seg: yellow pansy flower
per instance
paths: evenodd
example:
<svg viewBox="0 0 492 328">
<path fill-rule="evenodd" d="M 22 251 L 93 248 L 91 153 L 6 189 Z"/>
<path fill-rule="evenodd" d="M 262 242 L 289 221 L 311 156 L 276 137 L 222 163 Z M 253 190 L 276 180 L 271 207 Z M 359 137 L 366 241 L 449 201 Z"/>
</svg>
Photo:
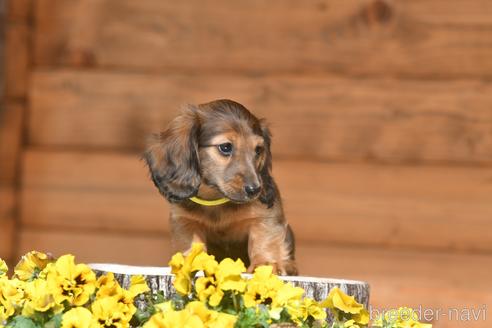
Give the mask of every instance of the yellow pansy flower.
<svg viewBox="0 0 492 328">
<path fill-rule="evenodd" d="M 176 311 L 170 312 L 164 315 L 163 313 L 158 313 L 152 316 L 149 321 L 146 322 L 143 327 L 146 328 L 204 328 L 205 325 L 201 319 L 197 315 L 191 314 L 187 311 L 183 310 L 181 311 Z"/>
<path fill-rule="evenodd" d="M 326 300 L 322 302 L 322 306 L 329 308 L 335 308 L 340 310 L 346 313 L 356 314 L 360 313 L 363 308 L 364 308 L 362 304 L 358 303 L 353 296 L 350 296 L 341 291 L 338 287 L 333 287 L 330 291 L 328 296 Z"/>
<path fill-rule="evenodd" d="M 237 320 L 237 317 L 233 315 L 225 313 L 212 311 L 209 321 L 207 322 L 207 326 L 211 328 L 233 328 Z"/>
<path fill-rule="evenodd" d="M 63 314 L 62 319 L 61 328 L 91 328 L 95 326 L 93 322 L 93 316 L 91 312 L 87 308 L 81 307 L 75 307 Z"/>
<path fill-rule="evenodd" d="M 179 252 L 174 255 L 169 263 L 172 273 L 175 274 L 175 278 L 173 284 L 178 293 L 182 295 L 186 295 L 191 292 L 191 278 L 192 272 L 197 271 L 195 266 L 193 268 L 193 262 L 198 255 L 204 251 L 204 245 L 200 243 L 193 243 L 189 254 L 185 257 Z"/>
<path fill-rule="evenodd" d="M 359 313 L 352 316 L 356 323 L 363 325 L 367 325 L 369 323 L 370 319 L 370 315 L 368 311 L 364 308 L 359 312 Z"/>
<path fill-rule="evenodd" d="M 14 303 L 21 302 L 23 297 L 23 291 L 25 287 L 25 283 L 17 279 L 9 279 L 5 276 L 0 277 L 0 297 L 9 300 Z"/>
<path fill-rule="evenodd" d="M 353 319 L 355 323 L 362 325 L 367 325 L 369 322 L 369 314 L 362 304 L 358 303 L 353 296 L 350 296 L 346 294 L 337 287 L 333 287 L 330 291 L 327 298 L 321 304 L 322 307 L 329 308 L 335 311 L 340 311 L 347 314 L 351 314 L 351 319 Z"/>
<path fill-rule="evenodd" d="M 310 318 L 320 323 L 324 322 L 327 316 L 327 313 L 320 303 L 310 298 L 303 298 L 304 292 L 302 288 L 293 286 L 289 283 L 286 283 L 278 289 L 276 294 L 273 299 L 273 302 L 269 311 L 270 316 L 274 319 L 278 320 L 283 309 L 286 309 L 290 316 L 293 322 L 300 326 Z"/>
<path fill-rule="evenodd" d="M 144 323 L 143 328 L 167 328 L 171 327 L 170 323 L 165 321 L 167 320 L 166 319 L 170 320 L 168 315 L 164 316 L 163 313 L 159 312 L 155 314 L 151 316 L 151 317 L 148 321 Z"/>
<path fill-rule="evenodd" d="M 361 327 L 354 322 L 356 321 L 352 319 L 347 321 L 343 324 L 343 327 L 345 328 L 359 328 Z"/>
<path fill-rule="evenodd" d="M 0 277 L 5 276 L 8 271 L 8 267 L 5 261 L 1 259 L 0 260 Z"/>
<path fill-rule="evenodd" d="M 14 277 L 19 279 L 25 281 L 29 280 L 33 278 L 46 267 L 48 263 L 52 262 L 48 255 L 40 252 L 32 251 L 22 257 L 18 264 L 14 267 Z"/>
<path fill-rule="evenodd" d="M 118 327 L 116 328 L 128 327 L 129 323 L 133 314 L 128 314 L 126 305 L 117 301 L 119 300 L 114 297 L 105 297 L 100 299 L 96 299 L 91 306 L 92 313 L 96 323 L 97 327 Z"/>
<path fill-rule="evenodd" d="M 156 304 L 153 306 L 158 310 L 156 311 L 165 312 L 171 311 L 173 310 L 173 306 L 172 301 L 167 301 L 162 303 Z"/>
<path fill-rule="evenodd" d="M 130 295 L 128 291 L 124 290 L 124 297 L 117 300 L 124 306 L 122 308 L 124 313 L 128 316 L 130 320 L 137 310 L 134 304 L 134 296 Z"/>
<path fill-rule="evenodd" d="M 260 284 L 253 284 L 251 283 L 247 285 L 246 291 L 243 296 L 244 303 L 246 307 L 253 307 L 259 304 L 271 304 L 272 300 L 272 291 L 266 285 Z"/>
<path fill-rule="evenodd" d="M 97 290 L 96 295 L 97 298 L 108 297 L 113 297 L 111 296 L 119 297 L 123 297 L 123 292 L 121 287 L 114 277 L 113 273 L 109 272 L 104 275 L 100 276 L 97 280 L 95 285 Z"/>
<path fill-rule="evenodd" d="M 37 312 L 44 312 L 52 310 L 56 313 L 62 312 L 63 308 L 60 302 L 56 302 L 56 296 L 59 292 L 59 290 L 55 289 L 45 280 L 39 279 L 35 280 L 27 283 L 25 287 L 26 298 L 26 302 L 23 308 L 22 314 L 26 316 L 30 316 Z"/>
<path fill-rule="evenodd" d="M 291 283 L 285 283 L 279 288 L 278 288 L 275 299 L 275 303 L 278 305 L 283 306 L 287 304 L 293 300 L 301 300 L 303 295 L 304 295 L 304 289 L 297 287 L 293 286 Z"/>
<path fill-rule="evenodd" d="M 193 301 L 188 303 L 184 309 L 179 311 L 175 311 L 167 305 L 164 312 L 160 312 L 152 316 L 149 321 L 145 323 L 144 328 L 179 328 L 183 327 L 196 328 L 233 328 L 236 321 L 236 316 L 209 310 L 203 302 Z"/>
<path fill-rule="evenodd" d="M 220 328 L 221 327 L 234 327 L 235 320 L 235 316 L 210 310 L 201 302 L 194 301 L 187 304 L 185 310 L 185 311 L 189 311 L 190 315 L 195 315 L 199 317 L 206 327 Z"/>
<path fill-rule="evenodd" d="M 272 318 L 277 320 L 280 319 L 280 314 L 285 307 L 289 314 L 294 321 L 299 324 L 308 317 L 307 308 L 305 309 L 302 308 L 302 298 L 304 294 L 304 290 L 302 288 L 293 286 L 291 283 L 286 283 L 282 282 L 282 285 L 277 286 L 274 290 L 271 290 L 269 295 L 272 300 L 269 312 Z M 272 281 L 271 277 L 269 281 Z"/>
<path fill-rule="evenodd" d="M 23 286 L 22 282 L 16 279 L 10 280 L 5 276 L 1 276 L 0 279 L 0 322 L 6 320 L 14 314 L 17 307 L 21 307 L 24 302 L 24 297 Z"/>
<path fill-rule="evenodd" d="M 58 293 L 54 293 L 55 298 L 57 303 L 61 303 L 66 300 L 71 304 L 77 306 L 81 306 L 88 302 L 91 294 L 94 293 L 96 286 L 96 279 L 95 274 L 86 264 L 75 264 L 74 255 L 64 255 L 57 260 L 54 264 L 47 268 L 47 280 L 52 289 L 58 289 Z"/>
<path fill-rule="evenodd" d="M 265 281 L 271 278 L 273 273 L 273 268 L 272 266 L 264 265 L 262 266 L 258 266 L 255 270 L 252 279 L 249 281 Z"/>
<path fill-rule="evenodd" d="M 180 251 L 172 256 L 170 262 L 168 263 L 171 268 L 171 272 L 174 274 L 175 274 L 180 271 L 184 264 L 184 257 L 182 253 Z"/>
<path fill-rule="evenodd" d="M 150 289 L 148 286 L 144 276 L 138 275 L 136 275 L 131 277 L 130 284 L 128 291 L 131 297 L 133 298 L 140 294 L 150 291 Z"/>
<path fill-rule="evenodd" d="M 123 289 L 116 280 L 113 273 L 108 273 L 98 278 L 96 285 L 97 290 L 96 295 L 96 299 L 101 299 L 107 297 L 113 297 L 120 303 L 123 305 L 122 310 L 126 315 L 131 317 L 136 311 L 136 308 L 134 304 L 134 298 L 140 294 L 149 291 L 150 289 L 147 284 L 144 277 L 139 275 L 131 277 L 130 286 L 128 290 Z"/>
<path fill-rule="evenodd" d="M 234 261 L 231 259 L 226 259 L 218 263 L 213 256 L 209 255 L 204 252 L 204 245 L 199 243 L 193 243 L 188 255 L 184 256 L 180 253 L 175 254 L 169 263 L 172 273 L 176 275 L 173 284 L 178 293 L 182 295 L 188 295 L 191 291 L 193 277 L 195 272 L 199 271 L 203 271 L 206 276 L 214 276 L 215 283 L 214 284 L 219 290 L 232 290 L 240 292 L 244 291 L 246 285 L 244 280 L 240 275 L 247 270 L 241 260 Z M 215 297 L 211 304 L 219 304 L 222 292 L 213 292 L 209 290 L 207 285 L 207 288 L 201 288 L 202 299 L 207 292 Z"/>
<path fill-rule="evenodd" d="M 163 313 L 158 313 L 151 317 L 151 319 L 143 326 L 147 328 L 161 327 L 166 328 L 175 328 L 182 327 L 197 328 L 206 327 L 205 322 L 208 322 L 209 311 L 203 303 L 194 301 L 196 302 L 191 302 L 186 305 L 185 309 L 178 311 L 171 310 Z"/>
<path fill-rule="evenodd" d="M 224 295 L 223 291 L 230 290 L 238 292 L 243 292 L 247 282 L 241 277 L 241 273 L 245 271 L 246 269 L 242 261 L 238 259 L 235 261 L 229 258 L 225 259 L 218 264 L 213 256 L 208 256 L 205 252 L 197 255 L 191 266 L 195 269 L 203 270 L 206 276 L 200 277 L 195 281 L 195 289 L 199 299 L 202 301 L 208 301 L 211 306 L 218 306 Z"/>
<path fill-rule="evenodd" d="M 224 294 L 222 290 L 217 286 L 214 277 L 199 277 L 195 283 L 195 289 L 198 297 L 200 301 L 204 302 L 208 300 L 209 304 L 214 307 L 219 305 L 220 301 L 221 301 Z"/>
<path fill-rule="evenodd" d="M 143 276 L 138 275 L 136 276 L 132 276 L 130 282 L 130 286 L 128 290 L 122 289 L 122 295 L 119 299 L 119 301 L 127 305 L 130 312 L 134 312 L 135 309 L 133 303 L 136 296 L 146 292 L 150 290 Z"/>
<path fill-rule="evenodd" d="M 210 255 L 202 251 L 202 252 L 197 255 L 196 256 L 193 260 L 191 264 L 191 271 L 203 271 L 207 275 L 211 275 L 215 273 L 217 269 L 219 264 L 218 263 L 213 255 Z"/>
<path fill-rule="evenodd" d="M 260 304 L 264 304 L 268 305 L 271 304 L 276 296 L 277 292 L 284 284 L 277 276 L 273 275 L 271 266 L 260 266 L 256 268 L 252 278 L 247 281 L 246 286 L 246 290 L 243 296 L 244 303 L 246 307 L 252 307 Z"/>
<path fill-rule="evenodd" d="M 243 262 L 239 259 L 235 261 L 229 258 L 226 258 L 220 262 L 218 266 L 214 275 L 216 278 L 217 283 L 222 290 L 230 290 L 240 292 L 244 292 L 246 285 L 246 281 L 242 278 L 241 273 L 245 272 L 246 270 Z"/>
<path fill-rule="evenodd" d="M 0 305 L 0 323 L 5 321 L 14 314 L 15 310 L 16 309 L 12 306 L 8 304 L 5 304 L 5 307 L 2 303 L 2 305 Z"/>
<path fill-rule="evenodd" d="M 301 304 L 301 310 L 303 314 L 303 319 L 306 320 L 309 316 L 316 320 L 325 320 L 327 315 L 325 310 L 321 307 L 319 303 L 314 300 L 309 298 L 305 298 Z"/>
<path fill-rule="evenodd" d="M 188 295 L 191 291 L 191 280 L 189 275 L 178 272 L 175 277 L 174 282 L 173 280 L 173 285 L 178 293 L 182 295 Z"/>
<path fill-rule="evenodd" d="M 175 254 L 172 258 L 169 264 L 172 270 L 172 273 L 176 274 L 179 270 L 186 274 L 190 274 L 193 271 L 197 271 L 198 269 L 193 267 L 192 265 L 195 259 L 199 254 L 204 253 L 204 244 L 200 243 L 193 243 L 191 248 L 189 252 L 185 257 L 180 253 Z"/>
<path fill-rule="evenodd" d="M 202 322 L 207 322 L 210 318 L 211 312 L 213 312 L 209 310 L 204 303 L 197 301 L 193 301 L 189 303 L 185 306 L 185 311 L 187 311 L 191 314 L 196 315 L 200 318 Z"/>
</svg>

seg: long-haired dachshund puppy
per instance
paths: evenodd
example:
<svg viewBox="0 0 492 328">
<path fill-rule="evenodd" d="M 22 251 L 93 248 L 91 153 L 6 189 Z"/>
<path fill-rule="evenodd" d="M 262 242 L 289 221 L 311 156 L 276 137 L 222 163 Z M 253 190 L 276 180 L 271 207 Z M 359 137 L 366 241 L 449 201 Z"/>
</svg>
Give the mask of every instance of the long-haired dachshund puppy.
<svg viewBox="0 0 492 328">
<path fill-rule="evenodd" d="M 294 254 L 294 236 L 285 219 L 278 189 L 271 175 L 270 133 L 263 120 L 258 119 L 239 103 L 229 100 L 218 100 L 196 106 L 189 106 L 171 122 L 167 130 L 156 136 L 144 155 L 154 183 L 160 192 L 171 204 L 170 224 L 174 251 L 188 251 L 193 241 L 205 243 L 208 252 L 219 260 L 226 257 L 241 258 L 251 272 L 259 265 L 270 264 L 278 274 L 296 275 L 297 271 Z"/>
</svg>

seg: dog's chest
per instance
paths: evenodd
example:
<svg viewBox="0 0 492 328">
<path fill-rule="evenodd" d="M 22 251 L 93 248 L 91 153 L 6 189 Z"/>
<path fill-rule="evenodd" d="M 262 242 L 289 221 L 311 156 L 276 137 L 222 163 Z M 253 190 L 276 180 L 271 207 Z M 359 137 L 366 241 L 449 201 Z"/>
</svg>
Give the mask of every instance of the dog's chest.
<svg viewBox="0 0 492 328">
<path fill-rule="evenodd" d="M 199 225 L 201 228 L 200 230 L 206 233 L 210 237 L 226 240 L 239 240 L 247 238 L 251 226 L 267 217 L 270 211 L 264 205 L 248 204 L 248 205 L 213 207 L 181 208 L 174 213 L 179 216 L 181 220 L 185 220 L 195 225 Z"/>
</svg>

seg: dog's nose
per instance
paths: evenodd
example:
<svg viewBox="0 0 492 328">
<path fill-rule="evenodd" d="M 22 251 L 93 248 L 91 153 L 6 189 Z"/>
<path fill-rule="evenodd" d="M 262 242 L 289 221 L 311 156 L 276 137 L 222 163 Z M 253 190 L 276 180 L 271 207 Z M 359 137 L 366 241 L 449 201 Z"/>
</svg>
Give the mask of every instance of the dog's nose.
<svg viewBox="0 0 492 328">
<path fill-rule="evenodd" d="M 244 188 L 244 189 L 247 194 L 247 195 L 251 197 L 256 195 L 260 192 L 260 188 L 261 189 L 259 185 L 246 185 Z"/>
</svg>

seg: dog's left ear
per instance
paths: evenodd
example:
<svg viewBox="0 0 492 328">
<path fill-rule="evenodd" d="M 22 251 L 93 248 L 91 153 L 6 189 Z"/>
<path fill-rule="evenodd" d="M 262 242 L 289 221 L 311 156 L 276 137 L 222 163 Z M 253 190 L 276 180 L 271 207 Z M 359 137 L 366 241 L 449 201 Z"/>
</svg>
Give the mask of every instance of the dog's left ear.
<svg viewBox="0 0 492 328">
<path fill-rule="evenodd" d="M 265 157 L 260 169 L 260 173 L 262 181 L 262 190 L 259 197 L 260 201 L 268 206 L 270 209 L 274 204 L 277 192 L 277 188 L 273 179 L 271 175 L 272 167 L 271 140 L 271 134 L 269 129 L 265 120 L 260 120 L 261 129 L 264 142 L 264 153 Z"/>
<path fill-rule="evenodd" d="M 155 136 L 155 137 L 144 154 L 144 158 L 149 168 L 152 180 L 163 196 L 170 202 L 177 203 L 196 195 L 201 182 L 201 177 L 199 171 L 198 142 L 199 124 L 195 107 L 190 106 L 171 122 L 167 130 Z"/>
</svg>

